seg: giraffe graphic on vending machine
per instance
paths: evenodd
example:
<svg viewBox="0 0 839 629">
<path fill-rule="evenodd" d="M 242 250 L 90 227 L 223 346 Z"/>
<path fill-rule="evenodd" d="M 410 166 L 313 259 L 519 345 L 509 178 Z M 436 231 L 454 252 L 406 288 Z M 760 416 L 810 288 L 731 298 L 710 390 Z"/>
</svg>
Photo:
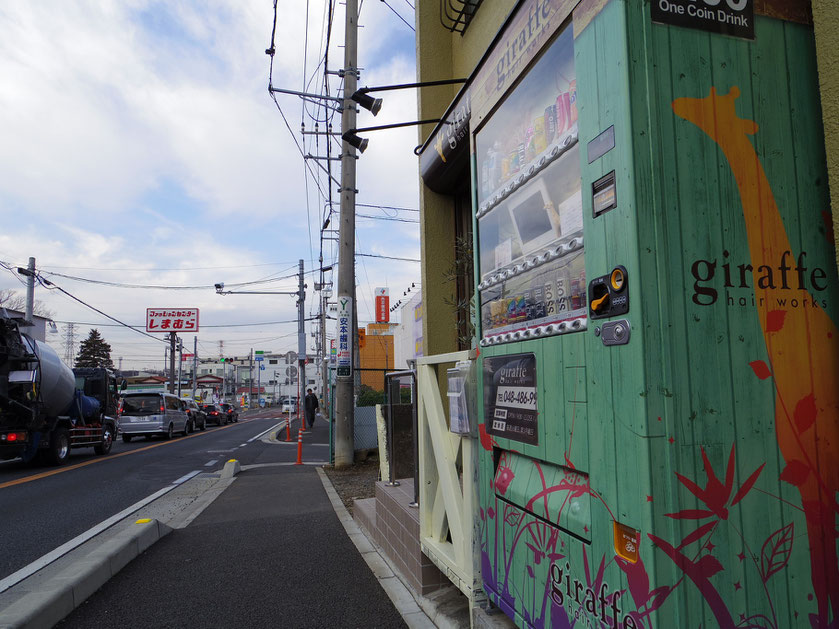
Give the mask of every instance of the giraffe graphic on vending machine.
<svg viewBox="0 0 839 629">
<path fill-rule="evenodd" d="M 818 612 L 811 620 L 816 627 L 833 626 L 839 618 L 839 557 L 837 553 L 837 493 L 839 486 L 839 386 L 835 378 L 839 370 L 839 333 L 836 325 L 822 307 L 785 308 L 782 290 L 774 281 L 756 277 L 754 290 L 757 312 L 770 364 L 767 374 L 773 377 L 776 397 L 775 414 L 776 436 L 785 467 L 779 478 L 797 487 L 806 521 L 812 584 Z M 734 85 L 727 95 L 718 94 L 715 88 L 704 98 L 678 98 L 671 104 L 675 114 L 697 126 L 720 147 L 735 177 L 744 215 L 752 267 L 756 272 L 767 260 L 798 262 L 798 266 L 786 269 L 798 273 L 800 287 L 804 253 L 793 251 L 767 176 L 749 137 L 758 132 L 757 122 L 737 117 L 734 104 L 741 91 Z"/>
</svg>

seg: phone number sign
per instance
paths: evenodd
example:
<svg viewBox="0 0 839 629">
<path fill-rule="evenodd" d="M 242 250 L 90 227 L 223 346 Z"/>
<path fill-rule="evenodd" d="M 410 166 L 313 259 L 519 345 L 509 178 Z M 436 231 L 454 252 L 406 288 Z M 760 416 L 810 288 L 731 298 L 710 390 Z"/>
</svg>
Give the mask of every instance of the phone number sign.
<svg viewBox="0 0 839 629">
<path fill-rule="evenodd" d="M 484 371 L 483 375 L 485 407 L 487 414 L 487 432 L 493 435 L 533 445 L 538 445 L 538 422 L 536 364 L 535 354 L 518 354 L 485 358 L 483 366 Z"/>
<path fill-rule="evenodd" d="M 199 329 L 199 310 L 196 308 L 147 308 L 146 315 L 146 332 L 197 332 Z"/>
</svg>

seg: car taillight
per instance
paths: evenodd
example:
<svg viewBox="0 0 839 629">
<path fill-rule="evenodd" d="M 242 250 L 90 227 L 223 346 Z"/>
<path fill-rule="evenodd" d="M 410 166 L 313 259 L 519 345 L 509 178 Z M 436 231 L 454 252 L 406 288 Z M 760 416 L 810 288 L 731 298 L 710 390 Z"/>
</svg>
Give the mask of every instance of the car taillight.
<svg viewBox="0 0 839 629">
<path fill-rule="evenodd" d="M 160 409 L 160 413 L 163 414 L 165 413 L 165 406 L 162 404 L 161 403 Z"/>
<path fill-rule="evenodd" d="M 0 435 L 0 441 L 4 441 L 12 443 L 23 442 L 27 441 L 27 434 L 24 430 L 20 432 L 11 432 Z"/>
</svg>

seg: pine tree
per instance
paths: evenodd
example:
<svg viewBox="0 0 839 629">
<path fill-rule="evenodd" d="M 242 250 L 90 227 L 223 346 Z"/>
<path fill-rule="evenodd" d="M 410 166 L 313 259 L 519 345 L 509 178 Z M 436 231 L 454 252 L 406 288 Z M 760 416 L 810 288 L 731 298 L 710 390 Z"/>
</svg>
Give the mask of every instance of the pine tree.
<svg viewBox="0 0 839 629">
<path fill-rule="evenodd" d="M 111 346 L 105 342 L 97 329 L 91 329 L 88 337 L 81 342 L 79 351 L 75 365 L 77 367 L 104 367 L 112 369 L 114 368 L 111 358 Z"/>
</svg>

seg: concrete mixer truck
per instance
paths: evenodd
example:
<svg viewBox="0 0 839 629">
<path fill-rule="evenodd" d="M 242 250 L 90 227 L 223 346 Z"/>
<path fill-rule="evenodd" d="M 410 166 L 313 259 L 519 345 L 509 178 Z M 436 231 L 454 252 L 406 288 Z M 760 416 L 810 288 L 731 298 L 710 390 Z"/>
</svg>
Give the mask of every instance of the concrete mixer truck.
<svg viewBox="0 0 839 629">
<path fill-rule="evenodd" d="M 71 448 L 93 447 L 97 454 L 108 454 L 118 431 L 116 406 L 119 393 L 115 376 L 106 368 L 78 368 L 71 370 L 48 345 L 32 338 L 21 330 L 23 319 L 10 317 L 0 308 L 0 461 L 18 457 L 27 462 L 39 457 L 46 462 L 58 465 L 67 462 Z"/>
</svg>

